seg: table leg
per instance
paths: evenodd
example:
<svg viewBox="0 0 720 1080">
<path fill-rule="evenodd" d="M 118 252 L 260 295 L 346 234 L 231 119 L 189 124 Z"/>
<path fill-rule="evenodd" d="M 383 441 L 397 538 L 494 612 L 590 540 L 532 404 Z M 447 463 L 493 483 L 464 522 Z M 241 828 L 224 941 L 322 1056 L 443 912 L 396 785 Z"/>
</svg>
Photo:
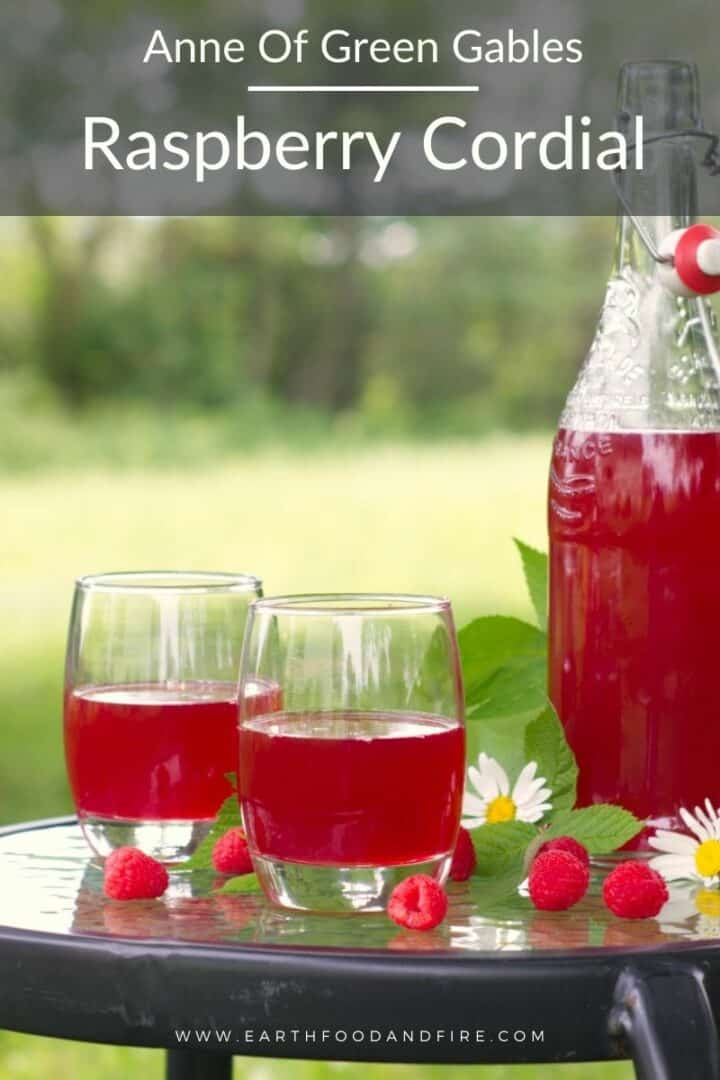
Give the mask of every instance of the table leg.
<svg viewBox="0 0 720 1080">
<path fill-rule="evenodd" d="M 720 1057 L 718 1051 L 718 1036 L 701 970 L 676 966 L 658 972 L 642 974 L 634 970 L 626 970 L 619 978 L 615 993 L 615 1004 L 609 1019 L 609 1033 L 620 1043 L 620 1048 L 632 1057 L 639 1080 L 720 1080 Z"/>
<path fill-rule="evenodd" d="M 166 1080 L 231 1080 L 233 1067 L 233 1056 L 205 1053 L 179 1049 L 166 1051 Z"/>
</svg>

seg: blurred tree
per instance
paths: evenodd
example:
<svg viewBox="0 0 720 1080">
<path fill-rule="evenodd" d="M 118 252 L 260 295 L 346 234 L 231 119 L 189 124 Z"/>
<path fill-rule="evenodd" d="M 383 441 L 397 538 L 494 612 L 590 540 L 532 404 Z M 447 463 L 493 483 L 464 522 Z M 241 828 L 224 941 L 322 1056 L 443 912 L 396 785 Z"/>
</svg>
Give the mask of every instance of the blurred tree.
<svg viewBox="0 0 720 1080">
<path fill-rule="evenodd" d="M 27 308 L 4 354 L 22 358 L 75 408 L 103 399 L 120 398 L 202 409 L 220 409 L 253 395 L 316 406 L 331 413 L 358 413 L 393 430 L 434 427 L 468 432 L 493 425 L 534 426 L 553 422 L 590 338 L 610 257 L 610 223 L 604 220 L 288 218 L 189 219 L 142 221 L 111 219 L 55 220 L 39 217 L 26 222 L 33 248 L 34 286 L 12 301 Z"/>
<path fill-rule="evenodd" d="M 121 397 L 155 407 L 219 410 L 250 400 L 314 406 L 332 416 L 350 414 L 369 429 L 473 432 L 492 425 L 534 426 L 552 424 L 590 339 L 610 258 L 610 224 L 607 220 L 478 218 L 356 218 L 357 198 L 348 175 L 333 178 L 345 216 L 332 218 L 52 219 L 44 215 L 53 179 L 51 165 L 77 138 L 77 117 L 101 107 L 105 90 L 130 128 L 143 126 L 153 114 L 162 128 L 182 102 L 184 126 L 201 128 L 227 104 L 227 85 L 210 66 L 177 64 L 128 81 L 121 57 L 134 56 L 159 20 L 178 31 L 207 28 L 207 11 L 187 0 L 110 0 L 99 6 L 76 0 L 51 0 L 43 5 L 6 5 L 0 12 L 0 84 L 4 105 L 0 152 L 8 165 L 4 179 L 22 187 L 28 208 L 40 214 L 25 224 L 26 246 L 1 258 L 9 286 L 0 302 L 0 362 L 4 368 L 23 365 L 76 409 Z M 600 5 L 560 5 L 569 31 L 594 44 L 589 60 L 576 68 L 578 100 L 608 98 L 608 70 L 616 69 L 639 32 L 620 0 Z M 366 0 L 361 9 L 343 11 L 342 26 L 390 37 L 448 34 L 448 15 L 473 23 L 480 11 L 467 0 L 448 11 L 429 0 Z M 666 40 L 692 41 L 694 56 L 712 73 L 715 45 L 699 19 L 707 0 L 689 0 L 690 14 L 668 0 L 657 0 L 652 21 L 642 20 L 641 35 L 648 52 L 663 53 Z M 349 129 L 372 125 L 381 137 L 395 125 L 391 103 L 384 104 L 381 117 L 366 97 L 347 94 L 339 114 L 325 95 L 314 95 L 314 125 L 321 131 L 342 114 Z M 483 29 L 536 18 L 536 6 L 525 0 L 490 0 L 482 5 Z M 310 0 L 296 7 L 288 25 L 301 19 L 316 41 L 322 28 L 337 24 L 337 5 L 329 0 Z M 212 32 L 222 38 L 238 33 L 238 0 L 214 0 Z M 242 31 L 279 20 L 279 9 L 262 0 L 242 4 Z M 297 95 L 263 105 L 290 128 L 311 106 Z M 326 68 L 314 53 L 299 75 L 311 82 Z M 408 117 L 423 120 L 422 94 L 407 103 Z M 366 57 L 355 71 L 361 83 L 377 73 Z M 717 80 L 706 79 L 706 103 L 717 101 Z M 244 108 L 244 83 L 241 79 L 232 110 Z M 447 70 L 442 62 L 432 70 L 439 82 Z"/>
</svg>

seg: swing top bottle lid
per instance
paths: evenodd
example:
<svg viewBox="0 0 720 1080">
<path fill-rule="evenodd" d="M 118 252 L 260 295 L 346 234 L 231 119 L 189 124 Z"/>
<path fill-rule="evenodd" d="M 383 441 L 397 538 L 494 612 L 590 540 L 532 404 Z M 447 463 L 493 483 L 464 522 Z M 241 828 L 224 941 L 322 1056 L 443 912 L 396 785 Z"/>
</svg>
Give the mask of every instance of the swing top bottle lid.
<svg viewBox="0 0 720 1080">
<path fill-rule="evenodd" d="M 720 431 L 720 362 L 712 313 L 705 300 L 679 278 L 683 290 L 668 287 L 668 272 L 681 272 L 714 291 L 718 236 L 707 226 L 693 228 L 697 211 L 696 140 L 691 133 L 701 127 L 698 71 L 693 64 L 671 61 L 627 63 L 619 74 L 618 126 L 620 130 L 634 128 L 635 116 L 644 116 L 645 153 L 643 170 L 625 170 L 617 175 L 623 203 L 632 214 L 621 208 L 616 233 L 615 257 L 596 334 L 562 414 L 561 426 L 568 430 L 602 432 Z M 678 250 L 667 254 L 661 247 L 672 233 Z M 676 137 L 653 139 L 653 135 L 672 135 Z M 704 282 L 695 271 L 711 279 Z M 680 244 L 682 233 L 689 237 Z"/>
<path fill-rule="evenodd" d="M 621 130 L 630 129 L 637 115 L 643 117 L 646 138 L 702 129 L 698 70 L 694 63 L 671 61 L 628 62 L 621 68 L 618 92 L 618 124 Z M 663 285 L 675 296 L 687 297 L 720 293 L 720 232 L 709 225 L 697 225 L 673 230 L 659 239 L 659 254 L 668 261 L 659 266 L 659 275 Z M 688 205 L 687 210 L 692 214 L 695 208 Z"/>
<path fill-rule="evenodd" d="M 659 246 L 659 254 L 669 260 L 659 266 L 660 279 L 666 288 L 677 297 L 705 296 L 720 292 L 720 231 L 707 224 L 694 224 L 685 229 L 673 230 Z"/>
</svg>

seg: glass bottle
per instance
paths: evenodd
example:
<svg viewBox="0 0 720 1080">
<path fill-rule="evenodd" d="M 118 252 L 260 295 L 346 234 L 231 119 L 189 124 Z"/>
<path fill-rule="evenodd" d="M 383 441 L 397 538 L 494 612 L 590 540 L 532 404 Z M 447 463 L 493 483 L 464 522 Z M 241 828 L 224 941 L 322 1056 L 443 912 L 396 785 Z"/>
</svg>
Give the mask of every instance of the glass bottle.
<svg viewBox="0 0 720 1080">
<path fill-rule="evenodd" d="M 608 801 L 625 806 L 647 823 L 634 846 L 642 850 L 655 827 L 677 827 L 679 807 L 692 808 L 707 798 L 720 805 L 720 700 L 716 674 L 720 661 L 720 369 L 712 311 L 703 298 L 678 298 L 665 288 L 658 265 L 631 219 L 622 212 L 617 225 L 616 255 L 596 336 L 563 412 L 553 447 L 549 492 L 550 572 L 550 694 L 580 765 L 579 806 Z M 644 172 L 622 174 L 623 192 L 647 237 L 658 247 L 669 232 L 692 224 L 696 210 L 695 139 L 682 137 L 646 144 Z M 619 81 L 619 129 L 631 131 L 637 114 L 644 116 L 646 137 L 700 127 L 698 79 L 694 65 L 672 62 L 625 65 Z"/>
</svg>

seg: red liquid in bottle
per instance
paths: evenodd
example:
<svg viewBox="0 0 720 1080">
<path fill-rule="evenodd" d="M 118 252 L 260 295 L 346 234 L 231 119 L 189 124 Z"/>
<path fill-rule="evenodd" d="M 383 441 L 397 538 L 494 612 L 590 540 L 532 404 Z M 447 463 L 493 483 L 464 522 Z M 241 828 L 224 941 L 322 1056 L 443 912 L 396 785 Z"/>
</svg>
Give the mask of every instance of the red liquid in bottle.
<svg viewBox="0 0 720 1080">
<path fill-rule="evenodd" d="M 259 718 L 240 730 L 239 794 L 249 841 L 262 856 L 291 861 L 340 866 L 388 866 L 418 862 L 448 853 L 454 846 L 459 823 L 464 775 L 464 728 L 449 720 L 419 715 L 342 713 L 334 714 L 279 715 Z"/>
<path fill-rule="evenodd" d="M 177 686 L 156 684 L 81 688 L 66 695 L 65 724 L 65 748 L 70 783 L 79 816 L 136 821 L 213 820 L 223 800 L 233 791 L 224 775 L 237 769 L 237 740 L 238 710 L 235 685 L 226 683 L 183 683 Z M 249 707 L 253 713 L 280 708 L 280 688 L 259 680 L 254 685 Z"/>
<path fill-rule="evenodd" d="M 709 796 L 714 805 L 720 804 L 720 701 L 717 675 L 720 665 L 720 433 L 646 433 L 598 434 L 560 430 L 555 441 L 550 484 L 550 692 L 580 767 L 579 806 L 604 801 L 619 803 L 648 821 L 649 828 L 633 845 L 640 848 L 655 826 L 676 826 L 679 806 L 691 808 Z"/>
</svg>

